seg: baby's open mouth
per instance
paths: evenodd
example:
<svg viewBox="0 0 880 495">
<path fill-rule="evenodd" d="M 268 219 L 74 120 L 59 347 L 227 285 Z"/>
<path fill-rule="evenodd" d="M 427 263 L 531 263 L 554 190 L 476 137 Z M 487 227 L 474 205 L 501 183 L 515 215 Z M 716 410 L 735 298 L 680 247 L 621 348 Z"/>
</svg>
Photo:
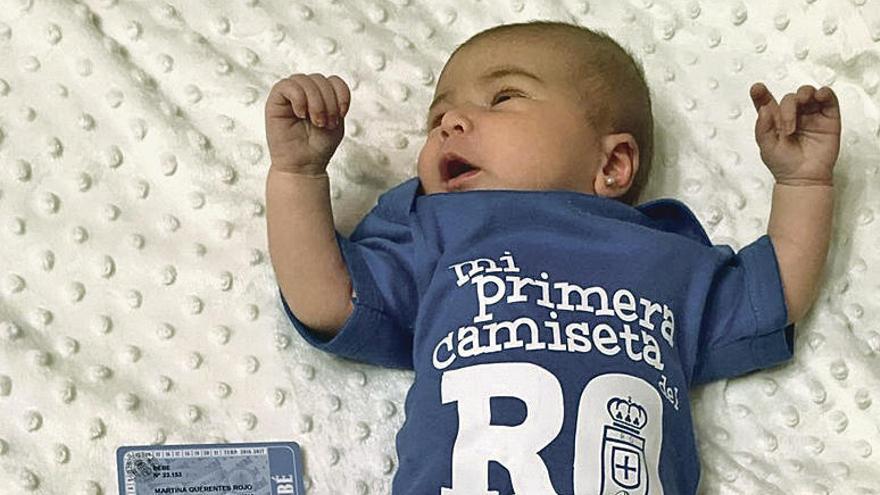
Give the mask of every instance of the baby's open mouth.
<svg viewBox="0 0 880 495">
<path fill-rule="evenodd" d="M 447 152 L 442 157 L 440 163 L 440 174 L 444 182 L 445 182 L 472 171 L 478 168 L 466 158 L 454 152 Z"/>
<path fill-rule="evenodd" d="M 460 188 L 463 182 L 470 180 L 470 178 L 480 173 L 480 168 L 469 161 L 469 159 L 454 152 L 446 152 L 442 157 L 440 163 L 440 173 L 442 181 L 445 185 L 447 190 L 451 190 Z"/>
<path fill-rule="evenodd" d="M 450 162 L 448 169 L 449 177 L 446 183 L 447 190 L 451 191 L 456 190 L 462 190 L 466 182 L 470 181 L 472 177 L 480 174 L 481 170 L 465 162 Z"/>
<path fill-rule="evenodd" d="M 452 179 L 470 171 L 476 169 L 468 163 L 456 160 L 449 163 L 447 167 L 449 179 Z"/>
</svg>

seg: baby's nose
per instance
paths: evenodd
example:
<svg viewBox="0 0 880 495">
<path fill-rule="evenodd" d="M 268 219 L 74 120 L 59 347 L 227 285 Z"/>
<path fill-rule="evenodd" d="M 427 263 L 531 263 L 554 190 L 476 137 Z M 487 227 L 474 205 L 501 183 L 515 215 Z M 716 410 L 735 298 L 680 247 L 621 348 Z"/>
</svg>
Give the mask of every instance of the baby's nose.
<svg viewBox="0 0 880 495">
<path fill-rule="evenodd" d="M 464 127 L 460 124 L 456 124 L 453 126 L 444 128 L 440 131 L 445 135 L 443 136 L 449 136 L 447 135 L 454 133 L 452 132 L 463 133 L 464 131 Z"/>
<path fill-rule="evenodd" d="M 457 112 L 448 112 L 443 117 L 440 124 L 441 132 L 444 136 L 454 133 L 462 133 L 470 130 L 472 126 L 470 120 L 466 117 Z"/>
</svg>

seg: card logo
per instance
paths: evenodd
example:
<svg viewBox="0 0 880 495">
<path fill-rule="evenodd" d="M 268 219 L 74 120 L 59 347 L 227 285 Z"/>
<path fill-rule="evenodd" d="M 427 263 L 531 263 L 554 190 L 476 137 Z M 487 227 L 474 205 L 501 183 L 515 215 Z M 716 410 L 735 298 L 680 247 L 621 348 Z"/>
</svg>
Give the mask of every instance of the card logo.
<svg viewBox="0 0 880 495">
<path fill-rule="evenodd" d="M 126 475 L 133 477 L 135 481 L 145 481 L 157 478 L 160 465 L 153 457 L 137 457 L 128 460 L 125 464 L 125 471 Z"/>
<path fill-rule="evenodd" d="M 292 475 L 279 475 L 273 476 L 271 478 L 275 485 L 275 493 L 278 495 L 287 495 L 295 493 L 294 476 Z"/>
</svg>

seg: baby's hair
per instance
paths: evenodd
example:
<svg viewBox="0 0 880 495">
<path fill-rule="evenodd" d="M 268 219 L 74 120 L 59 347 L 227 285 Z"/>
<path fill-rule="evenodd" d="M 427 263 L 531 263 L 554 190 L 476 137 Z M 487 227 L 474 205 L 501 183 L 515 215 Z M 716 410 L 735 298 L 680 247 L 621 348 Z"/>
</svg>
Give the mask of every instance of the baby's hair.
<svg viewBox="0 0 880 495">
<path fill-rule="evenodd" d="M 584 110 L 587 121 L 602 134 L 615 133 L 631 133 L 639 147 L 639 167 L 630 189 L 617 200 L 629 205 L 635 205 L 650 176 L 653 151 L 653 120 L 650 91 L 645 78 L 643 69 L 632 54 L 605 33 L 574 24 L 561 22 L 536 20 L 522 23 L 500 25 L 481 31 L 457 47 L 450 59 L 463 47 L 485 37 L 519 31 L 531 34 L 559 34 L 568 35 L 581 47 L 586 70 L 584 75 L 586 100 L 596 105 Z"/>
</svg>

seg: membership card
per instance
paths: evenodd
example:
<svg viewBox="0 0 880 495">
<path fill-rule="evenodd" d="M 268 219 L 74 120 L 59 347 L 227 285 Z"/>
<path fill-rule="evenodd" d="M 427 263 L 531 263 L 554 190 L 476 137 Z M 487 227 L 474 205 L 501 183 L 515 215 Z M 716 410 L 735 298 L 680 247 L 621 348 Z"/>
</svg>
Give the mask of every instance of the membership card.
<svg viewBox="0 0 880 495">
<path fill-rule="evenodd" d="M 117 469 L 120 495 L 208 494 L 213 495 L 304 495 L 300 446 L 293 442 L 268 442 L 262 443 L 194 444 L 180 445 L 122 446 L 117 449 Z"/>
</svg>

